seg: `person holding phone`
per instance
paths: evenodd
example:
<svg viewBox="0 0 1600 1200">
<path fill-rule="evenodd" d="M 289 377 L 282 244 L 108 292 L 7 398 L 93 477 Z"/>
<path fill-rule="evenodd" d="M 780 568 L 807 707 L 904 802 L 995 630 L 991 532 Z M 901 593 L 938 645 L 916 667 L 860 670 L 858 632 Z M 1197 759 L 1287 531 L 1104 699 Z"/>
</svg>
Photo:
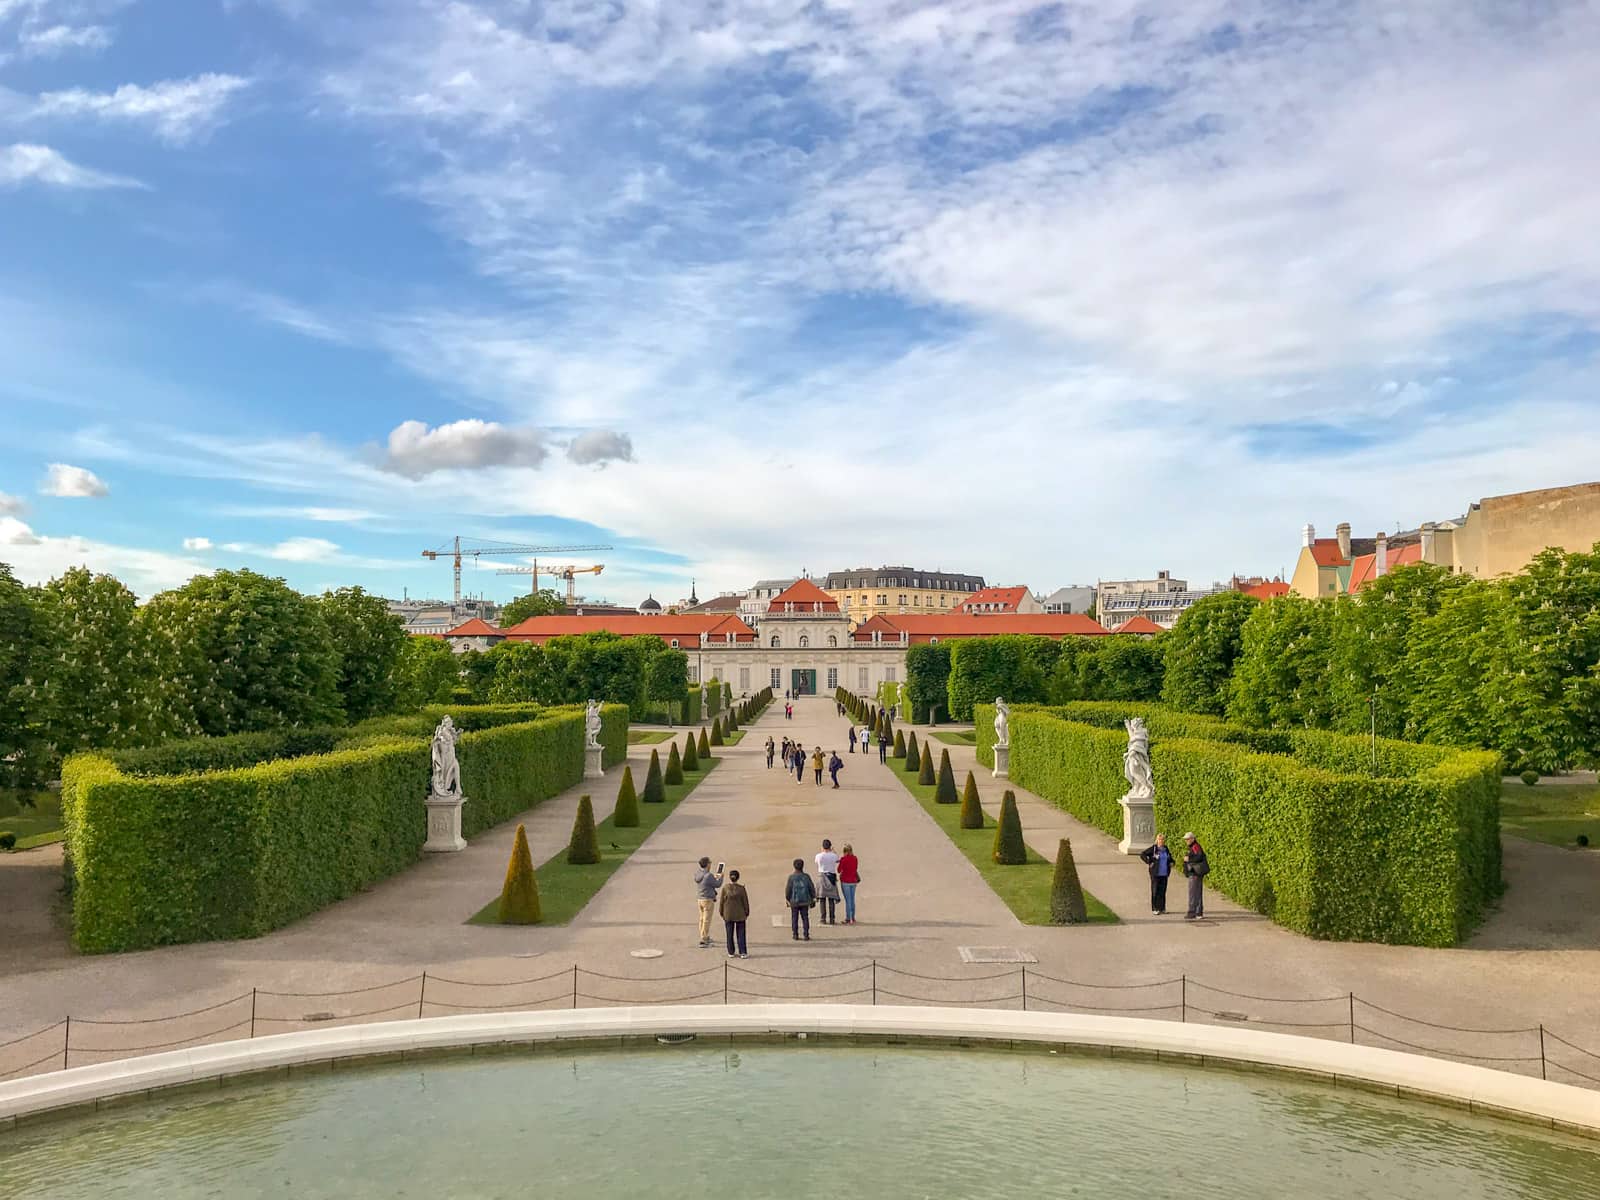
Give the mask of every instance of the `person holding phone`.
<svg viewBox="0 0 1600 1200">
<path fill-rule="evenodd" d="M 722 890 L 719 903 L 720 910 L 725 926 L 728 958 L 748 959 L 746 935 L 750 907 L 747 891 L 739 881 L 741 872 L 734 870 L 728 873 L 728 882 Z"/>
<path fill-rule="evenodd" d="M 699 946 L 704 949 L 711 945 L 710 931 L 712 917 L 716 909 L 717 896 L 722 883 L 723 864 L 719 863 L 715 872 L 710 871 L 711 861 L 708 856 L 701 856 L 694 879 L 697 890 L 699 914 Z"/>
</svg>

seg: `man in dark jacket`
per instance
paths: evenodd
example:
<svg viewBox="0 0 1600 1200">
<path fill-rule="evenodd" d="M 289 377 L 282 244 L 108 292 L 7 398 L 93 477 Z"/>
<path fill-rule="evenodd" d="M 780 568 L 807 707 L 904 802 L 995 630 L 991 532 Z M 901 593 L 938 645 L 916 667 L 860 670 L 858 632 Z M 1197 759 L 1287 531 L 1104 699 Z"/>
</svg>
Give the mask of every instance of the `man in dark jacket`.
<svg viewBox="0 0 1600 1200">
<path fill-rule="evenodd" d="M 737 944 L 737 957 L 743 959 L 748 957 L 746 935 L 750 910 L 748 894 L 744 886 L 739 883 L 740 875 L 738 869 L 728 872 L 728 883 L 722 888 L 719 902 L 721 915 L 725 924 L 728 958 L 735 957 Z"/>
<path fill-rule="evenodd" d="M 843 765 L 842 758 L 838 756 L 836 751 L 833 751 L 828 761 L 828 768 L 834 790 L 841 786 L 838 781 L 838 774 Z"/>
<path fill-rule="evenodd" d="M 1165 835 L 1157 833 L 1155 843 L 1139 853 L 1141 860 L 1148 866 L 1151 885 L 1151 906 L 1153 914 L 1164 915 L 1168 880 L 1173 866 L 1173 856 L 1166 843 Z"/>
<path fill-rule="evenodd" d="M 804 860 L 798 858 L 793 861 L 794 871 L 786 882 L 785 900 L 791 910 L 791 927 L 794 940 L 802 940 L 802 928 L 804 940 L 810 940 L 809 923 L 809 909 L 816 901 L 816 886 L 804 870 Z"/>
<path fill-rule="evenodd" d="M 1186 850 L 1182 873 L 1188 878 L 1188 909 L 1185 920 L 1203 919 L 1203 878 L 1209 871 L 1209 862 L 1205 852 L 1192 832 L 1184 835 Z"/>
</svg>

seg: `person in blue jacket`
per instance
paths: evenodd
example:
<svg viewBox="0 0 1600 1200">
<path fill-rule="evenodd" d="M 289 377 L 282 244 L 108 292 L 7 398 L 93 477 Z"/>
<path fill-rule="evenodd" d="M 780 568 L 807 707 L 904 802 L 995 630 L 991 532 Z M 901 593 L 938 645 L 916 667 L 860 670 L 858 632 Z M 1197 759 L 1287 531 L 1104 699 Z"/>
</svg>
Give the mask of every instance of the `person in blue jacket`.
<svg viewBox="0 0 1600 1200">
<path fill-rule="evenodd" d="M 1165 835 L 1158 833 L 1154 843 L 1140 853 L 1140 858 L 1149 868 L 1151 891 L 1151 907 L 1153 914 L 1165 915 L 1166 892 L 1168 881 L 1174 865 L 1173 855 L 1167 845 Z"/>
</svg>

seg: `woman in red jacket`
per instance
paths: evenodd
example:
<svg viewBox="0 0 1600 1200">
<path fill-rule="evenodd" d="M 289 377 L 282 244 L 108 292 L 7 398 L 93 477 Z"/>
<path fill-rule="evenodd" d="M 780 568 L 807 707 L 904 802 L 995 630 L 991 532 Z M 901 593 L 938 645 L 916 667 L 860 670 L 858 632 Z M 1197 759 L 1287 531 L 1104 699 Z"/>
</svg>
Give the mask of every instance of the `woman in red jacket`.
<svg viewBox="0 0 1600 1200">
<path fill-rule="evenodd" d="M 856 889 L 859 882 L 859 866 L 858 859 L 850 845 L 846 843 L 838 863 L 838 876 L 845 904 L 845 925 L 855 924 L 856 900 Z"/>
</svg>

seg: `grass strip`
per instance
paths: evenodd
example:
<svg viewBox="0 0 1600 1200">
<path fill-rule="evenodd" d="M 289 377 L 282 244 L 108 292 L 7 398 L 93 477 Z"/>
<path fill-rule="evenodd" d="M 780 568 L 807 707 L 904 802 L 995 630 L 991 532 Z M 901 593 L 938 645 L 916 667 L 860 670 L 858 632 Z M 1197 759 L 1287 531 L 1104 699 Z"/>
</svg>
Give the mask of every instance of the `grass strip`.
<svg viewBox="0 0 1600 1200">
<path fill-rule="evenodd" d="M 611 877 L 675 809 L 678 804 L 722 761 L 714 757 L 698 771 L 686 772 L 683 784 L 666 784 L 666 800 L 662 804 L 639 804 L 640 822 L 638 827 L 617 829 L 609 816 L 597 824 L 597 836 L 602 858 L 598 864 L 576 865 L 567 863 L 565 846 L 536 869 L 543 926 L 567 925 L 592 899 Z M 476 925 L 497 925 L 499 898 L 498 893 L 467 922 Z"/>
<path fill-rule="evenodd" d="M 673 738 L 677 732 L 673 730 L 652 730 L 630 729 L 628 739 L 629 745 L 663 743 Z"/>
<path fill-rule="evenodd" d="M 946 744 L 961 747 L 970 747 L 976 744 L 976 731 L 946 731 L 934 729 L 929 731 L 929 735 Z"/>
<path fill-rule="evenodd" d="M 1026 865 L 998 865 L 992 859 L 996 821 L 985 813 L 985 827 L 979 831 L 960 828 L 960 804 L 939 804 L 934 799 L 936 785 L 919 785 L 914 775 L 897 767 L 891 772 L 976 868 L 983 879 L 1021 922 L 1028 925 L 1051 925 L 1050 900 L 1054 863 L 1040 856 L 1029 846 Z M 1084 894 L 1089 922 L 1111 924 L 1120 921 L 1112 911 L 1086 890 Z"/>
<path fill-rule="evenodd" d="M 1503 785 L 1501 793 L 1501 828 L 1503 833 L 1558 846 L 1575 848 L 1577 835 L 1587 836 L 1590 849 L 1600 848 L 1600 787 L 1578 784 L 1527 786 L 1519 782 Z"/>
</svg>

